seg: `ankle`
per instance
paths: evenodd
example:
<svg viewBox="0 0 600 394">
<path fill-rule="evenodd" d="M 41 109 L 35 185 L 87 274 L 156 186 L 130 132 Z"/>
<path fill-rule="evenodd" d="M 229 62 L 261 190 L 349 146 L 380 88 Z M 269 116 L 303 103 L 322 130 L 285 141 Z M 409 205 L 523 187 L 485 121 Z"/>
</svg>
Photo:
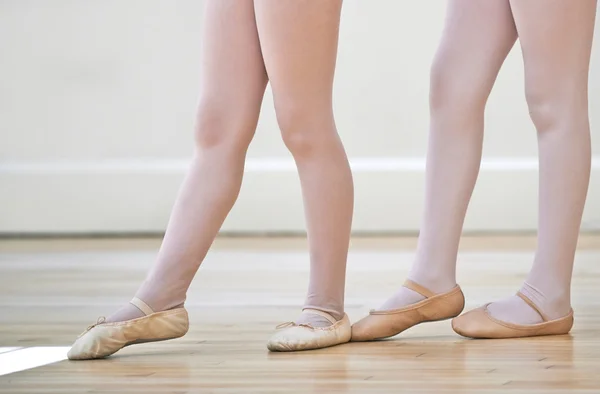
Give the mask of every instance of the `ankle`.
<svg viewBox="0 0 600 394">
<path fill-rule="evenodd" d="M 449 291 L 456 286 L 456 280 L 454 276 L 446 275 L 441 275 L 417 273 L 410 273 L 406 278 L 424 287 L 432 292 L 436 294 L 445 292 Z"/>
<path fill-rule="evenodd" d="M 555 287 L 550 291 L 544 291 L 539 287 L 531 284 L 526 281 L 521 288 L 520 292 L 532 301 L 538 308 L 548 319 L 553 320 L 566 316 L 569 312 L 571 308 L 570 299 L 570 292 L 567 288 L 566 290 L 559 287 Z"/>
<path fill-rule="evenodd" d="M 341 311 L 337 309 L 330 308 L 317 306 L 315 305 L 308 305 L 308 304 L 304 306 L 302 310 L 303 314 L 306 313 L 310 313 L 310 310 L 314 310 L 326 313 L 332 317 L 337 321 L 339 321 L 343 319 L 345 315 L 345 313 L 342 308 L 342 310 Z"/>
<path fill-rule="evenodd" d="M 183 306 L 186 299 L 186 293 L 182 294 L 178 291 L 155 286 L 142 286 L 135 295 L 135 297 L 141 300 L 149 306 L 153 311 L 158 312 L 172 309 Z"/>
</svg>

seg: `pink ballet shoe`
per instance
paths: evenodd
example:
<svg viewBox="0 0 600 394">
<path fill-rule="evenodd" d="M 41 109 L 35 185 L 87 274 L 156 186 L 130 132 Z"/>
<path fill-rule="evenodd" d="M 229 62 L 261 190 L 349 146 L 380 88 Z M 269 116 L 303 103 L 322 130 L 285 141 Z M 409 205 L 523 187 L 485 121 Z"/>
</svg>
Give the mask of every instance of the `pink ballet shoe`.
<svg viewBox="0 0 600 394">
<path fill-rule="evenodd" d="M 87 328 L 77 339 L 68 352 L 68 359 L 73 360 L 83 360 L 103 358 L 113 354 L 124 347 L 141 343 L 160 341 L 181 337 L 186 334 L 189 328 L 188 313 L 183 307 L 160 312 L 155 312 L 140 299 L 135 298 L 130 302 L 142 311 L 147 316 L 121 322 L 104 323 L 104 318 L 100 318 L 97 323 Z"/>
<path fill-rule="evenodd" d="M 468 312 L 452 320 L 452 328 L 458 334 L 465 337 L 477 339 L 492 339 L 513 338 L 567 334 L 572 328 L 574 322 L 573 309 L 564 317 L 550 321 L 530 299 L 520 292 L 516 294 L 523 300 L 543 318 L 543 323 L 523 325 L 504 322 L 495 318 L 489 313 L 488 308 L 489 303 L 483 306 Z"/>
<path fill-rule="evenodd" d="M 352 327 L 352 336 L 351 341 L 368 341 L 392 337 L 420 323 L 450 319 L 459 315 L 463 310 L 465 301 L 463 293 L 458 285 L 448 292 L 440 294 L 436 294 L 412 281 L 406 280 L 403 286 L 420 294 L 426 298 L 421 301 L 399 309 L 379 311 L 371 310 L 369 315 L 356 323 Z"/>
<path fill-rule="evenodd" d="M 332 326 L 322 327 L 313 327 L 308 324 L 297 324 L 293 322 L 285 323 L 277 326 L 277 330 L 267 342 L 267 347 L 270 351 L 277 352 L 285 352 L 318 349 L 333 346 L 349 342 L 351 335 L 351 326 L 348 316 L 344 315 L 343 319 L 339 321 L 329 314 L 319 310 L 311 309 L 305 309 L 305 311 L 322 316 L 331 322 Z"/>
</svg>

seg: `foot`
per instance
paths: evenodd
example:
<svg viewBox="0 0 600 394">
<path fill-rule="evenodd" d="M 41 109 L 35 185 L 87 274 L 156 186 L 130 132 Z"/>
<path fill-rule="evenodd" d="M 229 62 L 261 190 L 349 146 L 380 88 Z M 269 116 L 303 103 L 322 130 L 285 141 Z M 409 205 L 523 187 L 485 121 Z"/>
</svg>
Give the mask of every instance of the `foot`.
<svg viewBox="0 0 600 394">
<path fill-rule="evenodd" d="M 546 297 L 541 291 L 525 282 L 520 291 L 523 295 L 531 301 L 539 311 L 537 311 L 522 298 L 516 295 L 514 295 L 488 305 L 487 309 L 491 316 L 501 321 L 514 324 L 523 325 L 530 325 L 558 319 L 568 315 L 571 309 L 569 297 Z"/>
<path fill-rule="evenodd" d="M 422 297 L 421 301 L 392 309 L 372 310 L 368 316 L 355 323 L 352 327 L 352 341 L 368 341 L 392 337 L 420 323 L 449 319 L 459 315 L 464 307 L 464 296 L 459 286 L 455 286 L 450 291 L 442 293 L 435 293 L 412 281 L 406 280 L 404 287 L 411 290 Z"/>
<path fill-rule="evenodd" d="M 305 309 L 299 319 L 294 322 L 285 323 L 277 326 L 277 330 L 267 342 L 267 347 L 270 351 L 279 352 L 285 352 L 318 349 L 333 346 L 344 343 L 349 342 L 351 335 L 351 326 L 347 314 L 341 320 L 337 320 L 330 314 L 319 310 L 311 309 Z"/>
<path fill-rule="evenodd" d="M 548 302 L 547 298 L 542 297 L 542 293 L 526 283 L 514 298 L 509 298 L 474 309 L 452 320 L 452 326 L 455 332 L 465 337 L 480 339 L 490 339 L 515 338 L 566 334 L 571 330 L 574 320 L 572 308 L 568 307 L 568 311 L 564 311 L 558 302 Z"/>
<path fill-rule="evenodd" d="M 167 340 L 181 337 L 188 331 L 189 323 L 187 311 L 182 307 L 160 312 L 155 312 L 140 299 L 135 298 L 130 302 L 143 313 L 142 317 L 119 322 L 108 322 L 103 318 L 98 319 L 97 323 L 90 326 L 79 336 L 68 352 L 68 359 L 73 360 L 85 360 L 103 358 L 111 355 L 126 346 L 139 343 Z"/>
</svg>

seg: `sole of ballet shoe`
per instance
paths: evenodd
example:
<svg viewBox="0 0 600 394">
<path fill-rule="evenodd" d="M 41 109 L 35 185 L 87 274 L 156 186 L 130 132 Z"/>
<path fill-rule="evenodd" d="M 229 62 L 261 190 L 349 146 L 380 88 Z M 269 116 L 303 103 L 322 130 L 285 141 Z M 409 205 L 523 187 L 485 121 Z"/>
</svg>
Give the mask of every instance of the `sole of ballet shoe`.
<svg viewBox="0 0 600 394">
<path fill-rule="evenodd" d="M 319 349 L 338 345 L 349 342 L 351 335 L 351 325 L 348 316 L 344 315 L 343 319 L 334 322 L 331 326 L 323 327 L 312 327 L 309 325 L 291 323 L 285 323 L 279 326 L 277 330 L 267 342 L 267 348 L 273 352 L 288 352 Z"/>
<path fill-rule="evenodd" d="M 488 309 L 489 303 L 483 306 L 470 311 L 452 320 L 452 328 L 458 334 L 464 337 L 475 339 L 503 339 L 555 335 L 564 335 L 569 333 L 574 323 L 574 316 L 572 308 L 566 316 L 561 318 L 552 320 L 548 319 L 531 300 L 521 293 L 516 293 L 520 297 L 542 317 L 543 323 L 522 325 L 502 321 L 495 318 L 491 315 Z"/>
<path fill-rule="evenodd" d="M 144 343 L 161 341 L 183 337 L 189 330 L 189 319 L 187 311 L 182 307 L 170 310 L 153 313 L 139 318 L 121 322 L 107 323 L 100 322 L 91 326 L 79 336 L 71 348 L 67 355 L 70 360 L 86 360 L 104 358 L 113 354 L 127 346 Z"/>
<path fill-rule="evenodd" d="M 406 280 L 404 286 L 426 297 L 424 300 L 398 309 L 381 311 L 375 310 L 370 311 L 370 314 L 353 325 L 351 341 L 356 342 L 372 341 L 392 337 L 418 324 L 451 319 L 457 316 L 463 311 L 465 302 L 464 295 L 461 289 L 458 285 L 446 293 L 436 294 L 412 281 Z"/>
</svg>

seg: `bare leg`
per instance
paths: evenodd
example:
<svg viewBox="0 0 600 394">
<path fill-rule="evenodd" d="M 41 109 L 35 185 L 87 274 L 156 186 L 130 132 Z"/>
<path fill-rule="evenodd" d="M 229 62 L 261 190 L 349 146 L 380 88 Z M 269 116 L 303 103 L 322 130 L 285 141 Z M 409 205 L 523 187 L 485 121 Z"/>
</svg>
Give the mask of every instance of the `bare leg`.
<svg viewBox="0 0 600 394">
<path fill-rule="evenodd" d="M 196 153 L 174 207 L 163 243 L 156 262 L 136 295 L 156 311 L 160 311 L 176 307 L 184 303 L 189 286 L 223 222 L 238 196 L 243 174 L 246 151 L 255 131 L 267 79 L 258 38 L 252 0 L 208 0 L 204 23 L 201 96 L 196 131 Z M 143 315 L 135 306 L 128 304 L 110 317 L 107 321 L 121 321 L 139 317 Z"/>
<path fill-rule="evenodd" d="M 337 132 L 332 109 L 332 90 L 337 50 L 341 0 L 255 0 L 256 20 L 265 64 L 273 92 L 277 116 L 284 141 L 294 157 L 300 176 L 306 213 L 311 263 L 310 283 L 305 308 L 314 308 L 328 313 L 339 320 L 344 314 L 345 274 L 353 207 L 353 187 L 352 178 L 345 152 Z M 303 314 L 296 323 L 309 323 L 314 326 L 326 326 L 332 324 L 318 314 Z"/>
<path fill-rule="evenodd" d="M 444 33 L 432 67 L 430 95 L 431 123 L 427 158 L 425 210 L 415 260 L 408 277 L 436 294 L 448 291 L 456 285 L 456 261 L 460 237 L 467 208 L 477 177 L 481 158 L 484 122 L 484 111 L 487 100 L 501 66 L 516 39 L 516 32 L 509 5 L 507 0 L 474 1 L 470 0 L 449 0 Z M 423 300 L 423 296 L 402 286 L 397 293 L 385 302 L 381 309 L 386 310 L 399 308 Z"/>
<path fill-rule="evenodd" d="M 511 5 L 522 48 L 525 66 L 526 91 L 531 117 L 537 129 L 540 160 L 539 221 L 538 246 L 533 267 L 521 291 L 536 304 L 549 319 L 556 319 L 567 315 L 570 310 L 570 289 L 574 257 L 589 180 L 591 159 L 590 132 L 588 113 L 588 75 L 592 40 L 595 20 L 596 0 L 581 0 L 570 2 L 559 0 L 510 0 Z M 519 324 L 529 324 L 541 322 L 541 317 L 519 297 L 515 296 L 489 305 L 489 312 L 501 320 Z"/>
</svg>

